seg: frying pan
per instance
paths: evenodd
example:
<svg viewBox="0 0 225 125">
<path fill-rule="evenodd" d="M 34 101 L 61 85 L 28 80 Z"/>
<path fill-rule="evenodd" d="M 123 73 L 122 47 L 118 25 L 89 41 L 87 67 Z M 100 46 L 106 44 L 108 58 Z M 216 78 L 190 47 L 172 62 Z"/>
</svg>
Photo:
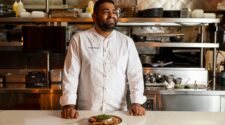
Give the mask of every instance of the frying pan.
<svg viewBox="0 0 225 125">
<path fill-rule="evenodd" d="M 174 62 L 170 61 L 172 62 L 165 62 L 167 63 L 162 62 L 154 63 L 150 64 L 154 67 L 159 67 L 160 66 L 161 67 L 172 64 Z"/>
<path fill-rule="evenodd" d="M 150 8 L 152 9 L 148 9 L 140 11 L 139 11 L 138 15 L 141 17 L 162 17 L 163 15 L 163 8 Z"/>
</svg>

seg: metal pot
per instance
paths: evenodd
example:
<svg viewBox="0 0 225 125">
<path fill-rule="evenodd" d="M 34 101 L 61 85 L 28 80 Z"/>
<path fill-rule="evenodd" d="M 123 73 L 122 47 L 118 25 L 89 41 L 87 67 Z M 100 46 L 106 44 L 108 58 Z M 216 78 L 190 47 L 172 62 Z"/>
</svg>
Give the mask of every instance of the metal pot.
<svg viewBox="0 0 225 125">
<path fill-rule="evenodd" d="M 165 80 L 165 76 L 161 74 L 156 74 L 156 82 L 159 83 L 163 83 Z"/>
<path fill-rule="evenodd" d="M 176 83 L 174 84 L 181 84 L 182 83 L 182 79 L 183 78 L 179 77 L 177 79 L 176 77 L 173 81 Z"/>
<path fill-rule="evenodd" d="M 135 42 L 141 41 L 143 41 L 141 42 L 146 41 L 146 36 L 137 35 L 133 35 L 131 36 L 132 38 Z"/>
<path fill-rule="evenodd" d="M 152 60 L 152 56 L 148 55 L 141 55 L 141 61 L 144 67 L 147 66 L 151 66 Z"/>
<path fill-rule="evenodd" d="M 173 82 L 174 76 L 175 75 L 169 75 L 167 76 L 166 77 L 166 81 L 169 83 Z"/>
</svg>

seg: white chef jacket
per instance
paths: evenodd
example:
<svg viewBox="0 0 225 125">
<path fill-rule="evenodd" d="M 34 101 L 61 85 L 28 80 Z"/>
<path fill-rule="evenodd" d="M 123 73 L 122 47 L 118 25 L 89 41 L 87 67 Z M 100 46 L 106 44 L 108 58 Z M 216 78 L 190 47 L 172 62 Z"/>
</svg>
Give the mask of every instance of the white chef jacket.
<svg viewBox="0 0 225 125">
<path fill-rule="evenodd" d="M 106 38 L 105 38 L 96 32 L 95 28 L 93 28 L 88 30 L 79 32 L 74 35 L 71 40 L 66 57 L 64 67 L 64 75 L 62 87 L 62 95 L 60 99 L 60 103 L 62 106 L 71 104 L 78 105 L 78 108 L 82 110 L 114 111 L 115 110 L 127 110 L 126 96 L 127 90 L 127 85 L 129 84 L 131 103 L 138 103 L 142 104 L 146 101 L 146 97 L 143 95 L 144 91 L 143 75 L 142 66 L 136 48 L 132 39 L 125 35 L 115 30 Z"/>
</svg>

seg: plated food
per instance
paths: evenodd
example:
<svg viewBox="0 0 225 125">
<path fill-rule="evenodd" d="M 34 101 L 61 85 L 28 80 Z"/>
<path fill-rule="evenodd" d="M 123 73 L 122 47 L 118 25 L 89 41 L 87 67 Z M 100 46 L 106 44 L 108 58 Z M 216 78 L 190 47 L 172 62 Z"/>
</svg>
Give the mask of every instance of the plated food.
<svg viewBox="0 0 225 125">
<path fill-rule="evenodd" d="M 123 120 L 119 117 L 114 115 L 110 115 L 102 114 L 101 115 L 93 116 L 88 119 L 90 125 L 119 125 L 122 121 Z"/>
</svg>

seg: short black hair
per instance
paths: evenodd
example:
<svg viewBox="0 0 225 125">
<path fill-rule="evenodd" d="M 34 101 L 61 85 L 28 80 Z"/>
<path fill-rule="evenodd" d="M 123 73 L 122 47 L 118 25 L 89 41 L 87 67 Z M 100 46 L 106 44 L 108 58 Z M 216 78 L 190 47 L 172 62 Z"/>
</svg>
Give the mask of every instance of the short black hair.
<svg viewBox="0 0 225 125">
<path fill-rule="evenodd" d="M 114 1 L 112 0 L 99 0 L 95 3 L 94 8 L 94 13 L 97 14 L 99 10 L 100 5 L 104 3 L 112 3 L 114 6 Z"/>
</svg>

